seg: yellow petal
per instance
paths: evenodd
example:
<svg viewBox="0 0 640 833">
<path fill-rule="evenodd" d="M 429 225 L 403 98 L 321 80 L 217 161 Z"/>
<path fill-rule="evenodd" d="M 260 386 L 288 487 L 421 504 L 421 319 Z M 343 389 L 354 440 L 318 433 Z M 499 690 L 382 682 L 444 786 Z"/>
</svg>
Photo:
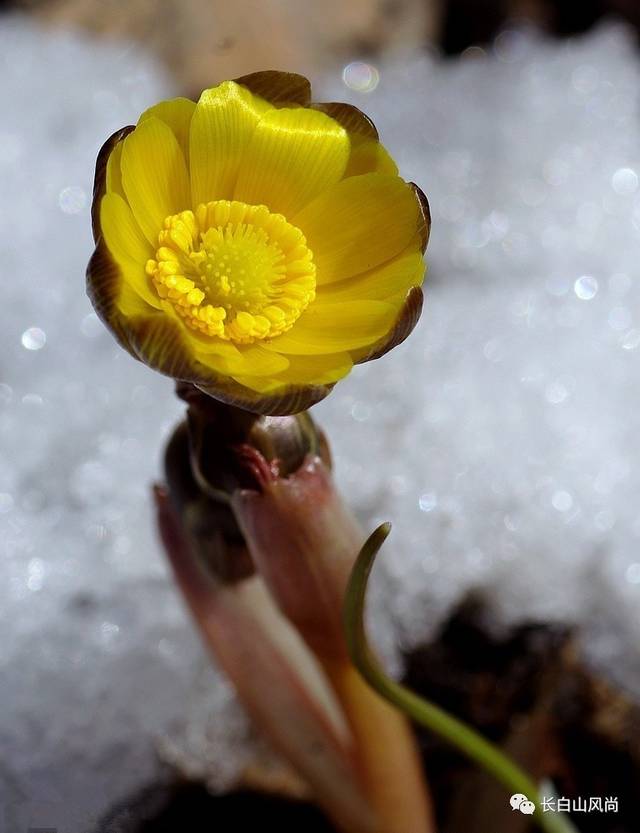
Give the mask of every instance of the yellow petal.
<svg viewBox="0 0 640 833">
<path fill-rule="evenodd" d="M 348 300 L 387 300 L 400 294 L 404 297 L 410 287 L 421 285 L 426 267 L 420 251 L 410 251 L 394 259 L 386 264 L 371 271 L 346 280 L 326 284 L 319 288 L 317 294 L 317 303 L 327 303 Z"/>
<path fill-rule="evenodd" d="M 275 376 L 269 377 L 243 376 L 235 376 L 236 381 L 255 391 L 263 393 L 271 393 L 282 389 L 283 385 L 288 387 L 313 386 L 333 384 L 348 374 L 352 368 L 354 363 L 349 353 L 343 352 L 334 354 L 313 356 L 303 355 L 288 355 L 289 367 L 284 371 Z"/>
<path fill-rule="evenodd" d="M 195 349 L 194 355 L 200 363 L 220 373 L 231 375 L 246 374 L 258 377 L 274 375 L 287 369 L 289 362 L 286 357 L 268 351 L 257 345 L 249 345 L 239 348 L 230 343 L 211 339 L 211 343 L 206 350 Z M 194 342 L 189 332 L 188 342 L 193 346 Z"/>
<path fill-rule="evenodd" d="M 325 192 L 290 220 L 305 234 L 317 268 L 317 284 L 322 285 L 368 271 L 384 263 L 400 253 L 411 243 L 417 240 L 422 218 L 417 199 L 411 187 L 398 177 L 372 173 L 343 180 Z"/>
<path fill-rule="evenodd" d="M 290 363 L 286 357 L 268 352 L 259 346 L 249 345 L 240 349 L 232 344 L 213 339 L 209 352 L 199 351 L 201 340 L 188 328 L 169 302 L 161 301 L 161 311 L 146 315 L 128 322 L 128 327 L 136 354 L 144 361 L 162 372 L 199 384 L 212 386 L 212 390 L 223 381 L 220 377 L 228 377 L 236 373 L 262 375 L 273 375 L 286 369 Z M 133 315 L 138 314 L 130 294 L 123 293 L 122 297 L 123 313 Z"/>
<path fill-rule="evenodd" d="M 209 201 L 232 198 L 239 167 L 255 128 L 263 114 L 272 109 L 271 105 L 251 93 L 248 89 L 233 82 L 226 82 L 203 92 L 193 115 L 190 132 L 190 164 L 193 207 Z"/>
<path fill-rule="evenodd" d="M 366 173 L 375 172 L 390 175 L 398 175 L 398 167 L 384 147 L 380 142 L 373 140 L 362 139 L 353 142 L 353 147 L 345 173 L 345 177 L 358 176 Z"/>
<path fill-rule="evenodd" d="M 316 103 L 312 107 L 321 111 L 332 117 L 347 130 L 351 141 L 351 151 L 344 178 L 372 172 L 379 172 L 397 176 L 398 172 L 396 164 L 385 149 L 380 143 L 378 134 L 374 124 L 367 115 L 352 105 L 341 102 Z"/>
<path fill-rule="evenodd" d="M 123 281 L 145 302 L 155 308 L 160 309 L 160 300 L 150 284 L 145 271 L 145 264 L 152 255 L 152 249 L 135 220 L 130 208 L 121 196 L 115 193 L 107 193 L 102 200 L 100 208 L 100 224 L 107 247 L 119 268 Z"/>
<path fill-rule="evenodd" d="M 189 136 L 191 120 L 196 107 L 195 102 L 186 98 L 180 97 L 174 99 L 163 101 L 147 109 L 140 117 L 138 124 L 150 118 L 154 117 L 159 119 L 170 127 L 177 139 L 188 167 L 189 161 Z"/>
<path fill-rule="evenodd" d="M 121 162 L 123 146 L 123 142 L 119 142 L 114 148 L 109 157 L 107 162 L 106 173 L 106 192 L 117 194 L 126 199 L 122 182 Z"/>
<path fill-rule="evenodd" d="M 176 320 L 184 331 L 184 338 L 189 350 L 200 363 L 219 373 L 230 374 L 247 374 L 259 376 L 279 373 L 290 365 L 287 359 L 266 350 L 260 345 L 244 345 L 236 346 L 234 343 L 205 335 L 188 328 L 170 303 L 163 301 L 163 307 L 168 315 Z"/>
<path fill-rule="evenodd" d="M 278 378 L 292 384 L 312 384 L 317 385 L 334 383 L 348 374 L 353 366 L 353 360 L 349 353 L 343 352 L 324 355 L 288 355 L 289 365 L 286 371 L 279 374 Z"/>
<path fill-rule="evenodd" d="M 252 391 L 257 393 L 270 394 L 281 390 L 287 386 L 284 381 L 271 377 L 261 377 L 236 375 L 232 379 Z"/>
<path fill-rule="evenodd" d="M 114 304 L 125 319 L 130 319 L 135 316 L 148 316 L 152 313 L 153 309 L 150 305 L 133 287 L 131 283 L 126 280 L 122 280 L 118 290 L 118 294 Z"/>
<path fill-rule="evenodd" d="M 372 344 L 385 335 L 392 325 L 397 313 L 397 306 L 382 301 L 364 300 L 333 303 L 313 303 L 290 330 L 264 345 L 266 349 L 286 354 L 301 355 L 316 355 L 348 351 Z"/>
<path fill-rule="evenodd" d="M 348 160 L 350 144 L 347 132 L 335 121 L 319 111 L 301 108 L 271 110 L 258 123 L 241 164 L 233 198 L 252 204 L 266 204 L 270 210 L 289 216 L 297 211 L 329 187 L 341 179 Z"/>
<path fill-rule="evenodd" d="M 165 218 L 190 206 L 189 184 L 185 160 L 175 135 L 167 124 L 155 117 L 149 117 L 125 138 L 122 154 L 122 179 L 125 192 L 135 218 L 149 241 L 156 245 Z"/>
</svg>

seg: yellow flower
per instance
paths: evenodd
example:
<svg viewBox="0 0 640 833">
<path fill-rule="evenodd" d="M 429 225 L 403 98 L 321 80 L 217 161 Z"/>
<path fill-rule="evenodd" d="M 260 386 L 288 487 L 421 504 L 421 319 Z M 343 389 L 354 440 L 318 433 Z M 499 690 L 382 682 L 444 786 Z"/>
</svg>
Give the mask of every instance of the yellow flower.
<svg viewBox="0 0 640 833">
<path fill-rule="evenodd" d="M 395 164 L 379 142 L 375 127 L 363 113 L 348 104 L 311 104 L 309 82 L 299 75 L 263 71 L 204 91 L 198 103 L 182 98 L 161 102 L 143 113 L 136 126 L 119 130 L 104 144 L 97 161 L 92 214 L 96 248 L 87 269 L 88 291 L 98 314 L 130 354 L 169 376 L 192 383 L 221 401 L 261 413 L 293 413 L 320 401 L 356 363 L 378 357 L 403 340 L 415 326 L 422 307 L 423 254 L 429 231 L 428 204 L 420 190 L 399 178 Z"/>
</svg>

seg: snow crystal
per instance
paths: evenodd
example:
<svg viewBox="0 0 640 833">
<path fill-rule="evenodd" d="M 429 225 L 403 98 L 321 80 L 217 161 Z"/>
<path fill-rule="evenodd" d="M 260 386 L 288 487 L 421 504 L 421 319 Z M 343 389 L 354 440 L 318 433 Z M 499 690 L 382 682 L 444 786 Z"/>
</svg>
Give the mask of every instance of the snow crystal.
<svg viewBox="0 0 640 833">
<path fill-rule="evenodd" d="M 535 617 L 583 624 L 587 651 L 640 695 L 640 663 L 633 659 L 640 634 L 640 529 L 635 500 L 640 484 L 633 458 L 640 421 L 635 405 L 640 395 L 640 286 L 636 269 L 640 226 L 640 129 L 637 122 L 640 66 L 627 31 L 610 26 L 584 38 L 558 43 L 524 31 L 504 31 L 492 50 L 473 49 L 459 62 L 421 55 L 374 66 L 357 61 L 324 80 L 324 96 L 354 101 L 372 115 L 406 176 L 421 184 L 434 211 L 425 312 L 411 340 L 377 363 L 360 367 L 315 411 L 332 436 L 339 482 L 368 528 L 387 518 L 395 525 L 376 573 L 375 611 L 393 617 L 395 638 L 408 647 L 431 635 L 448 610 L 471 590 L 483 590 L 504 624 Z M 84 296 L 83 273 L 91 247 L 88 216 L 94 155 L 106 136 L 173 90 L 163 73 L 130 44 L 103 45 L 71 35 L 42 33 L 16 18 L 0 21 L 1 101 L 8 116 L 0 129 L 0 176 L 6 198 L 0 209 L 4 274 L 1 322 L 0 431 L 4 445 L 0 481 L 0 625 L 5 636 L 0 658 L 2 680 L 0 798 L 8 831 L 37 826 L 83 832 L 112 804 L 161 774 L 157 742 L 187 713 L 185 733 L 161 744 L 169 757 L 220 786 L 242 766 L 246 725 L 223 680 L 206 668 L 199 644 L 170 580 L 153 529 L 148 486 L 157 475 L 162 444 L 181 411 L 168 382 L 127 357 L 102 327 Z"/>
</svg>

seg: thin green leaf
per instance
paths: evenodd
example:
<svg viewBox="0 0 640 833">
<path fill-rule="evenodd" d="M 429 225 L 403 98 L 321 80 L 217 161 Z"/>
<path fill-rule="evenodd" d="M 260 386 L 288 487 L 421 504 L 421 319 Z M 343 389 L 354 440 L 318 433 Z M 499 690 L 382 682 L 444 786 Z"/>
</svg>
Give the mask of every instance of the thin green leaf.
<svg viewBox="0 0 640 833">
<path fill-rule="evenodd" d="M 352 662 L 373 689 L 416 722 L 426 727 L 450 743 L 466 756 L 478 764 L 503 784 L 510 794 L 521 793 L 536 805 L 534 818 L 545 833 L 578 833 L 566 815 L 551 812 L 543 813 L 541 798 L 534 781 L 497 747 L 488 741 L 480 734 L 436 705 L 420 697 L 388 676 L 378 662 L 367 641 L 364 623 L 364 608 L 368 580 L 376 555 L 390 532 L 391 525 L 385 522 L 375 530 L 362 547 L 352 571 L 345 598 L 344 619 L 348 646 Z"/>
</svg>

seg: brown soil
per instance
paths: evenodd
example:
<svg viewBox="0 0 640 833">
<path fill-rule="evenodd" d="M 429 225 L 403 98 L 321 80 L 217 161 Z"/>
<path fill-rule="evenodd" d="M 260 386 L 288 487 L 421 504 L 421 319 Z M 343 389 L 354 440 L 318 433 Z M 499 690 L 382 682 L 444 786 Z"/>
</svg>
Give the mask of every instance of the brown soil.
<svg viewBox="0 0 640 833">
<path fill-rule="evenodd" d="M 581 663 L 570 630 L 532 624 L 501 637 L 493 636 L 483 622 L 483 608 L 471 603 L 455 613 L 435 642 L 409 655 L 405 683 L 469 722 L 519 760 L 535 776 L 552 780 L 557 795 L 571 799 L 616 796 L 620 805 L 618 813 L 575 813 L 572 819 L 580 833 L 635 833 L 640 827 L 640 719 L 639 706 Z M 306 803 L 244 790 L 222 796 L 212 796 L 200 784 L 177 783 L 154 786 L 115 811 L 99 827 L 95 833 L 180 833 L 184 830 L 249 831 L 259 824 L 284 832 L 329 833 L 334 829 L 317 809 Z M 511 810 L 506 790 L 428 732 L 417 731 L 436 805 L 440 833 L 528 833 L 534 829 L 529 818 Z"/>
</svg>

